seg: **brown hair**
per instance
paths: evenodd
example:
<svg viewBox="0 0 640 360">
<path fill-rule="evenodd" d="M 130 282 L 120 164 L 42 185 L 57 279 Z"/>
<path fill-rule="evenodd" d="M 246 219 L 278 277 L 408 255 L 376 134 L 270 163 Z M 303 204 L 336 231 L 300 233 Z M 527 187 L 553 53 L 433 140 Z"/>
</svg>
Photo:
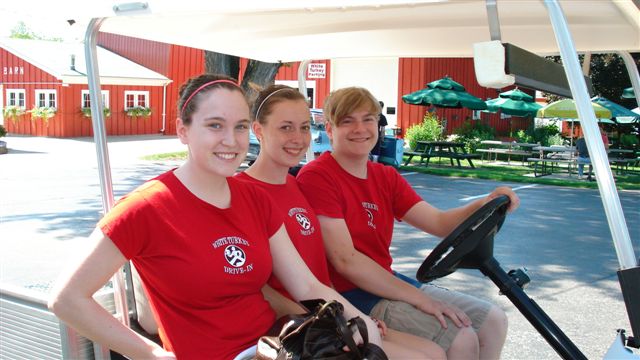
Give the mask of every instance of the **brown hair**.
<svg viewBox="0 0 640 360">
<path fill-rule="evenodd" d="M 189 126 L 192 114 L 196 111 L 199 104 L 199 99 L 203 93 L 216 89 L 223 88 L 232 91 L 238 91 L 244 96 L 244 92 L 237 84 L 237 80 L 224 75 L 212 74 L 204 74 L 190 78 L 180 86 L 179 93 L 179 98 L 177 104 L 178 113 L 184 124 Z"/>
<path fill-rule="evenodd" d="M 363 109 L 369 111 L 373 114 L 378 115 L 381 111 L 380 105 L 378 101 L 367 89 L 359 87 L 348 87 L 334 91 L 326 98 L 323 109 L 325 120 L 330 122 L 333 126 L 339 126 L 341 121 L 350 114 L 355 111 Z"/>
<path fill-rule="evenodd" d="M 271 85 L 259 93 L 253 106 L 252 113 L 252 117 L 253 121 L 257 121 L 261 124 L 265 124 L 266 118 L 273 111 L 273 107 L 278 103 L 286 100 L 295 101 L 304 101 L 306 104 L 306 98 L 296 89 L 283 85 Z"/>
</svg>

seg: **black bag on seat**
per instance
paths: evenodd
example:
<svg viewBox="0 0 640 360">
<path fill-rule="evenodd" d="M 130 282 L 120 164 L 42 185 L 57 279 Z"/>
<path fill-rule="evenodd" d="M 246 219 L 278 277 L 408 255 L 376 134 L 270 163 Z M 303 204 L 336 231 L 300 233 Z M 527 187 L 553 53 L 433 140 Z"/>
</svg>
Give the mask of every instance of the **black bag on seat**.
<svg viewBox="0 0 640 360">
<path fill-rule="evenodd" d="M 366 325 L 362 319 L 358 317 L 346 321 L 343 314 L 343 305 L 336 301 L 310 300 L 301 303 L 310 310 L 307 314 L 285 316 L 278 321 L 277 325 L 282 324 L 280 333 L 276 336 L 264 336 L 259 338 L 255 360 L 355 360 L 359 359 L 378 360 L 388 360 L 387 356 L 381 348 L 368 342 Z M 353 338 L 354 331 L 358 331 L 364 342 L 357 346 Z M 345 351 L 346 346 L 349 350 Z"/>
</svg>

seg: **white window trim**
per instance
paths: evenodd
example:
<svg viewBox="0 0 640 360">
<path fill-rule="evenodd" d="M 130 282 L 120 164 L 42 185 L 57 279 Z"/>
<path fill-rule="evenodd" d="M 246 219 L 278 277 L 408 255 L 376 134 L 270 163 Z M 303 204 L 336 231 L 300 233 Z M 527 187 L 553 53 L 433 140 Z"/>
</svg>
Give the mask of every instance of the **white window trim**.
<svg viewBox="0 0 640 360">
<path fill-rule="evenodd" d="M 22 94 L 24 103 L 22 105 L 18 104 L 17 106 L 21 108 L 22 109 L 26 109 L 26 90 L 24 89 L 7 89 L 6 92 L 6 105 L 9 106 L 16 106 L 16 104 L 11 104 L 10 99 L 10 94 L 15 93 L 16 95 L 18 94 Z M 16 99 L 19 99 L 19 96 L 16 96 Z"/>
<path fill-rule="evenodd" d="M 143 106 L 147 108 L 149 107 L 149 91 L 125 91 L 124 94 L 124 109 L 125 111 L 129 109 L 131 107 L 127 107 L 127 95 L 132 95 L 136 98 L 140 95 L 144 95 L 144 104 Z M 140 105 L 141 104 L 137 104 L 133 107 L 139 107 Z"/>
<path fill-rule="evenodd" d="M 40 107 L 44 107 L 53 108 L 57 109 L 57 93 L 55 89 L 38 89 L 40 90 L 35 90 L 35 106 Z M 39 106 L 40 96 L 41 94 L 45 95 L 45 106 Z M 54 95 L 53 100 L 54 103 L 53 106 L 49 106 L 49 102 L 50 98 L 49 95 L 50 95 L 52 94 Z"/>
<path fill-rule="evenodd" d="M 104 108 L 110 108 L 109 104 L 109 90 L 101 90 L 102 99 Z M 80 103 L 81 101 L 80 107 L 82 108 L 86 107 L 84 105 L 84 101 L 85 95 L 89 96 L 90 92 L 89 90 L 82 90 L 81 92 L 81 96 Z"/>
</svg>

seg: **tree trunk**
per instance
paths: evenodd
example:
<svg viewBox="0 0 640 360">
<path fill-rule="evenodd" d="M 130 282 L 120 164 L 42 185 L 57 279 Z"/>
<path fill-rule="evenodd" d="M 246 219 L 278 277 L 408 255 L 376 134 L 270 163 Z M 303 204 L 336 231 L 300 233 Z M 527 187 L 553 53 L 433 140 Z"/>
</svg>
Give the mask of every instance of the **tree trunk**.
<svg viewBox="0 0 640 360">
<path fill-rule="evenodd" d="M 239 57 L 210 51 L 209 51 L 204 51 L 205 69 L 206 73 L 227 75 L 236 79 L 238 79 L 239 75 Z"/>
<path fill-rule="evenodd" d="M 281 63 L 268 63 L 250 59 L 245 70 L 241 85 L 246 93 L 249 103 L 252 104 L 256 97 L 259 91 L 273 84 Z M 209 51 L 205 51 L 205 72 L 210 73 L 223 74 L 238 79 L 239 75 L 239 57 Z"/>
<path fill-rule="evenodd" d="M 268 63 L 255 60 L 249 60 L 246 70 L 244 74 L 241 86 L 246 92 L 249 103 L 252 104 L 255 100 L 257 98 L 258 92 L 270 85 L 274 84 L 275 78 L 282 63 Z"/>
</svg>

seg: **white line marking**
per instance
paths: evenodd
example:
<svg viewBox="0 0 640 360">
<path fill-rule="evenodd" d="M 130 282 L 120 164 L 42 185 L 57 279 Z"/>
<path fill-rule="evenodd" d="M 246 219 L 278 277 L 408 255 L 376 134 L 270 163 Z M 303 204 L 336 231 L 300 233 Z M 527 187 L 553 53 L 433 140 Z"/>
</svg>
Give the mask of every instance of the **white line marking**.
<svg viewBox="0 0 640 360">
<path fill-rule="evenodd" d="M 418 174 L 418 172 L 409 172 L 405 173 L 400 174 L 403 176 Z"/>
<path fill-rule="evenodd" d="M 459 200 L 461 201 L 468 201 L 488 196 L 490 194 L 486 193 L 488 194 L 485 194 L 474 196 L 463 198 Z M 536 187 L 539 184 L 529 184 L 531 185 L 527 185 L 519 187 L 514 188 L 511 190 L 515 191 L 528 188 Z"/>
</svg>

